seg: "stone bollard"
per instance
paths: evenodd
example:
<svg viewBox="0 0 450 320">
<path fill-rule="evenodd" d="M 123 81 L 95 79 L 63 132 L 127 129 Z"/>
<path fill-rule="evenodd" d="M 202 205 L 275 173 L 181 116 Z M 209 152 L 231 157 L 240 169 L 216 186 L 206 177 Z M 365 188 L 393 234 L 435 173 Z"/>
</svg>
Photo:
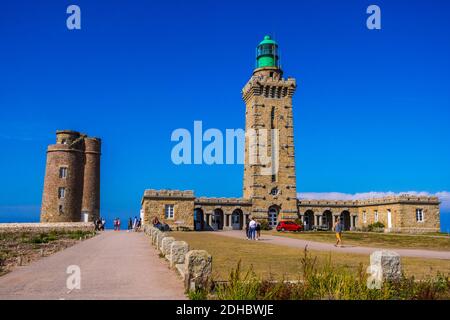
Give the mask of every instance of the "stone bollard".
<svg viewBox="0 0 450 320">
<path fill-rule="evenodd" d="M 386 280 L 393 281 L 399 280 L 401 278 L 402 272 L 400 255 L 394 251 L 384 250 L 373 252 L 370 257 L 370 266 L 372 275 L 378 280 L 382 282 Z"/>
<path fill-rule="evenodd" d="M 189 245 L 184 241 L 175 241 L 171 243 L 170 249 L 169 260 L 171 269 L 172 268 L 176 266 L 178 264 L 183 264 L 185 261 L 185 257 L 187 253 L 189 250 Z"/>
<path fill-rule="evenodd" d="M 157 235 L 157 239 L 156 248 L 157 250 L 161 250 L 162 246 L 162 242 L 163 238 L 167 237 L 167 234 L 163 232 L 159 232 Z"/>
<path fill-rule="evenodd" d="M 157 237 L 160 232 L 161 231 L 157 230 L 153 232 L 152 237 L 152 245 L 156 246 L 157 244 Z"/>
<path fill-rule="evenodd" d="M 175 241 L 175 238 L 167 236 L 162 239 L 162 244 L 160 249 L 161 253 L 165 255 L 166 256 L 170 254 L 170 248 L 171 244 Z"/>
<path fill-rule="evenodd" d="M 191 250 L 186 254 L 185 259 L 185 266 L 184 264 L 185 275 L 184 279 L 185 283 L 185 290 L 195 290 L 204 287 L 207 283 L 211 277 L 212 269 L 212 257 L 207 251 L 203 250 Z"/>
</svg>

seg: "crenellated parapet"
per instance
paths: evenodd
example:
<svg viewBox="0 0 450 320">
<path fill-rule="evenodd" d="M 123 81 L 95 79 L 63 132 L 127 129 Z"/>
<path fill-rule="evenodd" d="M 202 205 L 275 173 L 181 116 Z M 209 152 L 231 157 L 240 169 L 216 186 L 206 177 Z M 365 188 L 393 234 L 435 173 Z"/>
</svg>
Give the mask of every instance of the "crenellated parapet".
<svg viewBox="0 0 450 320">
<path fill-rule="evenodd" d="M 417 196 L 406 194 L 396 196 L 389 196 L 378 198 L 373 198 L 357 200 L 324 200 L 304 199 L 298 200 L 298 207 L 309 207 L 313 206 L 322 207 L 358 207 L 374 205 L 399 204 L 432 204 L 436 205 L 440 204 L 438 197 L 430 196 Z"/>
<path fill-rule="evenodd" d="M 280 99 L 288 97 L 291 98 L 295 92 L 296 88 L 296 80 L 293 78 L 288 78 L 288 79 L 267 76 L 264 72 L 256 70 L 259 73 L 253 75 L 244 87 L 242 91 L 242 94 L 244 101 L 248 101 L 252 98 L 256 96 L 260 96 L 265 98 Z"/>
<path fill-rule="evenodd" d="M 195 204 L 198 205 L 236 205 L 247 206 L 251 206 L 252 204 L 251 200 L 247 199 L 239 198 L 213 198 L 201 197 L 195 199 Z"/>
<path fill-rule="evenodd" d="M 190 190 L 170 190 L 164 189 L 160 190 L 148 189 L 149 190 L 145 190 L 144 194 L 143 199 L 147 198 L 148 199 L 191 199 L 193 200 L 195 198 L 194 193 L 194 191 Z"/>
</svg>

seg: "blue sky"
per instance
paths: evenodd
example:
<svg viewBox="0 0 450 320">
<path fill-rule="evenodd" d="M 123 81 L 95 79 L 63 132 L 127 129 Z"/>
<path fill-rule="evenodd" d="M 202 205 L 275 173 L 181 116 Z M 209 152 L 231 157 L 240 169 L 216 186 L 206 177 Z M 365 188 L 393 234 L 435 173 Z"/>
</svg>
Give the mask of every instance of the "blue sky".
<svg viewBox="0 0 450 320">
<path fill-rule="evenodd" d="M 345 193 L 423 191 L 434 193 L 450 190 L 450 126 L 450 26 L 448 1 L 288 1 L 280 5 L 273 1 L 91 1 L 18 1 L 3 2 L 0 18 L 0 139 L 2 153 L 0 159 L 0 216 L 4 220 L 38 218 L 45 167 L 45 146 L 54 142 L 56 129 L 75 129 L 103 139 L 102 173 L 102 210 L 108 217 L 138 215 L 141 197 L 145 188 L 193 189 L 198 196 L 241 196 L 243 167 L 239 165 L 208 166 L 204 165 L 176 166 L 171 162 L 170 153 L 174 143 L 170 141 L 171 132 L 178 128 L 192 129 L 194 120 L 202 120 L 204 128 L 244 128 L 244 104 L 239 93 L 254 68 L 255 47 L 265 34 L 271 34 L 280 44 L 282 66 L 286 75 L 297 78 L 298 88 L 294 100 L 294 113 L 298 192 L 340 192 Z M 380 5 L 382 17 L 382 30 L 366 29 L 366 8 L 371 4 Z M 70 31 L 66 27 L 66 7 L 75 3 L 81 7 L 81 30 Z"/>
</svg>

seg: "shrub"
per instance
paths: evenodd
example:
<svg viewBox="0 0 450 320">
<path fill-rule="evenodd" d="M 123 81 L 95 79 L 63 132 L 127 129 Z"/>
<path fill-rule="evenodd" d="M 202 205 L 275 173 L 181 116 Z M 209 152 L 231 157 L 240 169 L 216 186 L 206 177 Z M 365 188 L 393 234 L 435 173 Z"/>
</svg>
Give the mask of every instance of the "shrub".
<svg viewBox="0 0 450 320">
<path fill-rule="evenodd" d="M 272 229 L 268 222 L 269 221 L 264 220 L 260 222 L 261 228 L 261 230 L 270 230 Z"/>
<path fill-rule="evenodd" d="M 300 220 L 302 219 L 296 218 L 294 222 L 299 225 L 303 226 L 303 222 Z"/>
<path fill-rule="evenodd" d="M 208 291 L 204 289 L 198 289 L 196 290 L 192 290 L 188 292 L 188 298 L 191 300 L 206 300 L 208 296 Z"/>
<path fill-rule="evenodd" d="M 383 231 L 385 227 L 383 223 L 379 222 L 375 222 L 375 223 L 368 225 L 368 231 L 373 232 L 381 232 Z"/>
<path fill-rule="evenodd" d="M 229 276 L 229 281 L 225 284 L 217 284 L 216 289 L 217 298 L 221 300 L 256 300 L 258 296 L 258 290 L 260 286 L 260 282 L 251 268 L 244 274 L 242 273 L 241 266 L 241 261 L 239 261 L 236 268 L 231 270 Z"/>
</svg>

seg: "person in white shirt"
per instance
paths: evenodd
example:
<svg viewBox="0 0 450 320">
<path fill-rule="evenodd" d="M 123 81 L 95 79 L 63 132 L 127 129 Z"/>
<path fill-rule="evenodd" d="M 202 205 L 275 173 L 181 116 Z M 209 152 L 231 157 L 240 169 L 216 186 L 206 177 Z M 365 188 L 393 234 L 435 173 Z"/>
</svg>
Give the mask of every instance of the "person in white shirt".
<svg viewBox="0 0 450 320">
<path fill-rule="evenodd" d="M 255 240 L 256 225 L 258 224 L 256 222 L 252 217 L 251 220 L 249 224 L 250 234 L 250 238 L 251 240 Z"/>
</svg>

